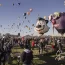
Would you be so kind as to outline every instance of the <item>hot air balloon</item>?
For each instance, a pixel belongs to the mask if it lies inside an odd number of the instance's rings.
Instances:
[[[47,19],[47,17],[45,16],[42,18]]]
[[[22,23],[19,23],[19,27],[21,24]]]
[[[14,2],[13,5],[14,7]]]
[[[28,22],[30,23],[29,19]]]
[[[31,13],[33,10],[31,7],[30,9],[29,9]]]
[[[65,2],[64,0],[64,4],[65,6]]]
[[[49,27],[47,26],[48,20],[43,19],[45,18],[39,17],[37,21],[36,26],[35,25],[34,30],[38,32],[39,34],[43,34],[49,31]]]
[[[26,17],[27,13],[23,13],[24,18],[26,19]]]
[[[29,29],[30,31],[30,26]]]
[[[26,16],[26,13],[23,13],[23,16]]]
[[[62,12],[60,12],[58,16],[58,14],[54,14],[53,13],[51,21],[53,26],[58,32],[58,33],[63,34],[65,33],[65,12],[60,13]],[[53,15],[57,15],[56,16],[55,19]],[[53,22],[54,20],[54,24]]]
[[[18,3],[19,6],[21,3]]]
[[[30,15],[30,12],[27,12],[27,15]]]
[[[34,24],[31,25],[34,26]]]
[[[3,26],[1,25],[0,25],[1,28]]]
[[[28,27],[27,24],[25,27],[29,28]]]
[[[0,4],[1,7],[3,5],[1,4]]]

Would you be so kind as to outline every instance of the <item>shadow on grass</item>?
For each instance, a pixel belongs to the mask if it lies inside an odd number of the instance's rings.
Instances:
[[[35,64],[36,65],[65,65],[65,62],[61,61],[54,60],[56,59],[53,57],[51,57],[55,55],[55,52],[51,52],[53,53],[48,53],[41,55],[36,55],[33,57],[38,57],[40,61],[41,60],[46,62],[45,63]]]

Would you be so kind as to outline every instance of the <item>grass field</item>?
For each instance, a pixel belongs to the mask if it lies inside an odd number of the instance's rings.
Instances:
[[[33,51],[34,59],[33,60],[33,64],[36,65],[65,65],[65,62],[61,61],[59,62],[55,60],[55,52],[48,52],[50,53],[43,52],[43,55],[39,55],[38,51],[39,50],[35,48]],[[12,49],[12,53],[14,53],[10,55],[15,56],[14,52],[15,53],[18,52],[19,53],[23,53],[21,52],[25,49],[21,49],[20,47],[16,47]],[[11,60],[11,65],[18,65],[18,62],[16,57],[11,59],[12,61]],[[22,65],[22,62],[20,61],[19,65]],[[8,65],[9,65],[9,64],[8,63]]]

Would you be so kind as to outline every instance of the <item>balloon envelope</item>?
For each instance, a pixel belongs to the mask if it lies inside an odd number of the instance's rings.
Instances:
[[[30,12],[34,11],[32,10],[34,9],[30,8]]]
[[[40,34],[43,34],[49,31],[49,26],[48,28],[46,21],[48,21],[43,18],[39,17],[37,21],[36,26],[35,25],[34,30]]]
[[[47,17],[45,16],[42,18],[47,19]]]
[[[0,4],[1,7],[3,5],[1,4]]]
[[[61,15],[56,19],[55,18],[55,23],[53,25],[58,32],[58,33],[63,34],[65,33],[65,12],[59,14]],[[52,20],[54,19],[52,19],[51,22],[54,22]]]
[[[23,16],[26,16],[26,13],[24,13]]]
[[[30,12],[27,12],[27,15],[30,15]]]

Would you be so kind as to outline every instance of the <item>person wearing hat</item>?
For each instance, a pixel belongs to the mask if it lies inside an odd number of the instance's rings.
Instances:
[[[33,58],[33,54],[32,50],[30,50],[28,45],[25,45],[25,48],[21,55],[21,59],[23,63],[23,65],[31,65]]]

